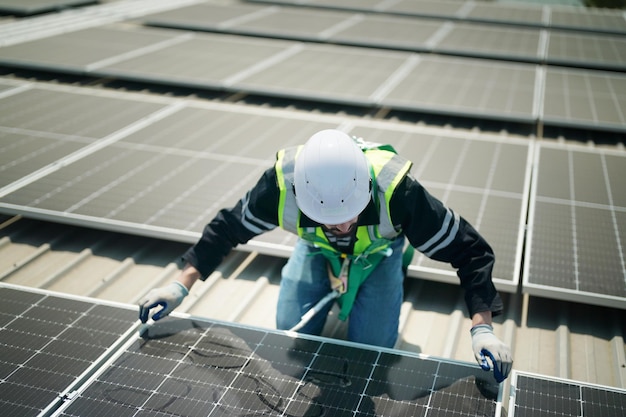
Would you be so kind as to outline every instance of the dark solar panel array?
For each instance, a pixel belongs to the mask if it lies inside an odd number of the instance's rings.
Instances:
[[[610,387],[582,383],[577,381],[553,378],[540,375],[514,371],[512,384],[511,397],[509,404],[509,417],[585,417],[608,416],[621,416],[626,408],[626,390]]]
[[[388,416],[499,415],[498,386],[490,374],[467,364],[440,361],[436,359],[377,350],[361,346],[315,338],[295,337],[280,333],[196,319],[180,319],[170,318],[155,324],[125,346],[115,360],[99,372],[94,379],[60,410],[58,416],[101,415],[101,410],[121,416],[240,416],[262,415],[275,416],[354,416]]]
[[[118,342],[137,320],[137,310],[61,296],[2,286],[0,290],[0,408],[4,417],[20,417],[37,416],[49,410],[82,381],[80,377],[98,361],[103,361]]]
[[[0,404],[3,416],[153,416],[238,416],[261,415],[319,416],[324,415],[404,416],[471,415],[500,416],[501,394],[490,372],[483,372],[476,364],[456,362],[343,342],[189,318],[168,318],[150,326],[138,327],[136,308],[123,305],[108,305],[96,300],[67,296],[0,284]]]

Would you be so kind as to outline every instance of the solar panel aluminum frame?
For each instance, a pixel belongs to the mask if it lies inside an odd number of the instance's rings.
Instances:
[[[88,368],[62,391],[58,395],[57,399],[49,404],[45,409],[41,411],[38,417],[44,417],[49,416],[67,399],[72,397],[74,392],[81,386],[108,360],[115,355],[118,350],[135,334],[140,326],[139,319],[133,324],[94,361]],[[137,307],[121,303],[105,300],[90,298],[81,296],[62,293],[43,289],[27,287],[10,283],[0,282],[0,288],[10,289],[71,300],[91,303],[95,305],[106,306],[129,310],[133,310]]]
[[[324,344],[336,345],[378,353],[384,353],[406,357],[428,360],[434,360],[440,363],[475,368],[481,372],[485,372],[476,363],[446,358],[441,358],[425,354],[398,350],[391,348],[380,347],[357,343],[345,340],[327,338],[322,336],[311,335],[288,331],[263,328],[237,323],[197,316],[174,311],[168,317],[172,319],[179,319],[206,323],[209,327],[214,325],[254,331],[259,331],[269,334],[282,335],[294,339],[314,341]],[[65,402],[50,416],[59,417],[72,405],[74,400],[82,394],[108,370],[115,361],[124,355],[130,347],[141,339],[144,332],[148,330],[156,323],[151,320],[147,323],[132,329],[133,333],[118,348],[88,379],[84,380],[82,385],[74,390],[71,395],[64,398]],[[493,417],[502,417],[505,382],[498,383],[498,391],[495,403],[496,410]]]
[[[531,372],[512,370],[512,371],[509,377],[510,381],[510,393],[508,401],[508,417],[516,417],[516,411],[518,382],[519,376],[523,377],[536,378],[542,380],[574,385],[580,387],[585,387],[589,388],[609,391],[624,395],[626,398],[626,389],[604,385],[578,381],[571,379],[549,376]],[[550,411],[554,411],[554,417],[565,415],[558,410],[546,410],[542,409],[542,416],[548,416]],[[591,417],[584,414],[581,408],[579,416],[583,417]]]

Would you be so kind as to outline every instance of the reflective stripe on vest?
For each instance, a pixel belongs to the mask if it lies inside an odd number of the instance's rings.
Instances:
[[[380,211],[378,225],[362,226],[357,227],[357,239],[354,249],[354,256],[367,255],[387,248],[390,242],[402,232],[394,228],[389,210],[389,203],[396,187],[408,172],[411,166],[411,162],[390,151],[374,148],[363,150],[373,169],[374,180],[376,184],[378,206]],[[295,161],[301,147],[293,147],[282,150],[277,153],[276,173],[280,192],[278,218],[280,227],[322,248],[336,252],[326,237],[321,227],[300,227],[300,212],[296,202],[294,191],[294,173]]]

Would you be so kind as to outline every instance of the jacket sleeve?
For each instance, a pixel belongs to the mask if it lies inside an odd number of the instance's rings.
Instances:
[[[492,272],[495,260],[494,252],[490,246],[474,227],[432,195],[415,179],[408,174],[399,185],[391,199],[390,206],[392,221],[400,226],[411,245],[431,259],[451,264],[455,268],[465,295],[465,300],[470,316],[478,312],[491,311],[494,316],[501,314],[503,307],[501,299],[492,281]]]
[[[202,235],[196,244],[187,250],[183,256],[183,260],[198,269],[204,280],[216,269],[228,253],[239,244],[245,243],[253,237],[273,229],[278,225],[278,207],[279,191],[277,186],[275,170],[273,167],[265,171],[255,186],[246,193],[237,203],[234,207],[221,209],[217,214],[204,228]]]

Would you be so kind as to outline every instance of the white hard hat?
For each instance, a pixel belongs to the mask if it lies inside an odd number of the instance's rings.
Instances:
[[[309,218],[321,224],[330,225],[338,225],[352,220],[362,212],[370,201],[371,180],[368,162],[363,152],[353,140],[345,133],[338,130],[329,129],[321,131],[313,135],[306,143],[296,159],[294,171],[294,184],[297,204],[301,211]]]

